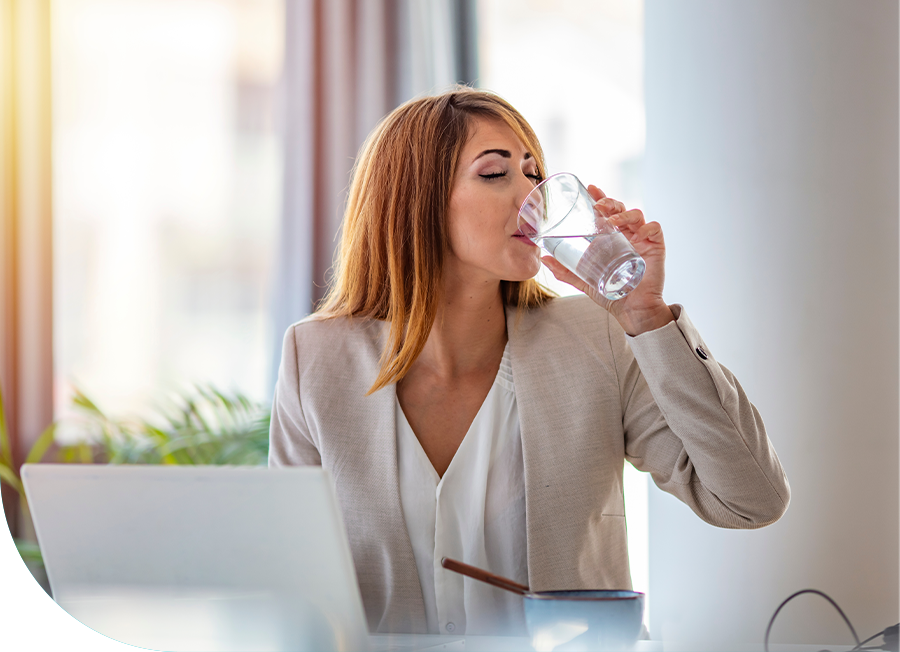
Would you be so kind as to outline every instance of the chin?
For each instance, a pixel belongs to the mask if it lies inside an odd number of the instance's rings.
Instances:
[[[539,249],[533,247],[531,251],[516,251],[514,255],[506,257],[497,262],[501,264],[495,268],[495,272],[502,280],[512,282],[519,282],[526,281],[535,277],[540,270],[542,264],[539,253]]]
[[[504,275],[502,280],[510,282],[522,282],[535,278],[540,269],[540,260],[536,265],[518,269],[514,271],[510,270],[510,273]]]

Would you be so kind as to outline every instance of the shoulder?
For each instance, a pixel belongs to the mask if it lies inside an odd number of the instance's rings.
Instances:
[[[526,337],[539,337],[550,335],[557,337],[564,334],[576,338],[588,337],[594,338],[601,334],[606,338],[611,322],[616,323],[605,309],[596,304],[587,295],[579,295],[553,298],[540,307],[521,311],[512,308],[508,322],[510,330]]]
[[[570,322],[574,320],[589,320],[593,321],[600,319],[605,322],[609,315],[607,311],[584,294],[569,296],[559,297],[547,303],[546,307],[548,318],[555,318]]]
[[[619,325],[609,313],[585,295],[552,299],[539,308],[519,312],[513,311],[508,323],[508,330],[513,371],[517,394],[521,391],[523,396],[542,396],[549,392],[559,401],[574,405],[595,405],[599,402],[607,401],[596,413],[612,414],[619,409],[619,368],[625,357],[620,350],[621,343],[613,331]]]
[[[520,366],[540,373],[552,369],[563,375],[573,373],[578,369],[596,369],[598,364],[613,374],[617,361],[624,358],[626,344],[617,321],[603,308],[584,295],[554,298],[539,308],[521,311],[511,310],[508,316],[507,326],[511,347],[515,360]]]
[[[367,317],[327,317],[314,313],[301,320],[294,323],[288,328],[288,332],[293,332],[296,336],[310,339],[325,338],[339,338],[364,339],[368,337],[378,337],[380,331],[387,323]]]
[[[305,368],[326,366],[333,369],[340,366],[357,367],[361,362],[369,366],[380,358],[388,324],[382,321],[361,317],[345,317],[323,318],[314,314],[290,326],[285,333],[285,350],[294,349],[300,366]]]

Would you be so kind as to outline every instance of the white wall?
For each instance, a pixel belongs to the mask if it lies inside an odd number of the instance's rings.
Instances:
[[[650,497],[650,588],[653,636],[690,642],[693,649],[760,648],[766,625],[777,604],[795,590],[811,587],[826,591],[844,608],[862,638],[898,621],[898,221],[898,9],[895,1],[757,0],[753,3],[712,0],[648,0],[646,7],[646,73],[647,135],[645,205],[647,214],[664,225],[669,251],[667,301],[684,303],[718,360],[734,371],[761,412],[792,485],[792,504],[781,522],[759,531],[724,531],[707,526],[674,499],[654,488]],[[784,610],[773,630],[773,641],[847,644],[851,637],[837,613],[821,598],[803,595]]]

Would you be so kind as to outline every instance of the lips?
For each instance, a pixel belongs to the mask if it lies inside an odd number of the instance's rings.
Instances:
[[[519,229],[514,233],[511,237],[518,239],[532,246],[537,246],[530,238]]]
[[[518,230],[516,231],[514,235],[529,238],[537,234],[537,232],[531,225],[526,222],[520,222]]]

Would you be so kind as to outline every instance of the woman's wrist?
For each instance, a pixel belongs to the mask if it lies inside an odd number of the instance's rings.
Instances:
[[[668,304],[662,303],[651,307],[639,309],[633,308],[623,310],[615,315],[620,324],[627,334],[633,337],[662,327],[676,319]]]

